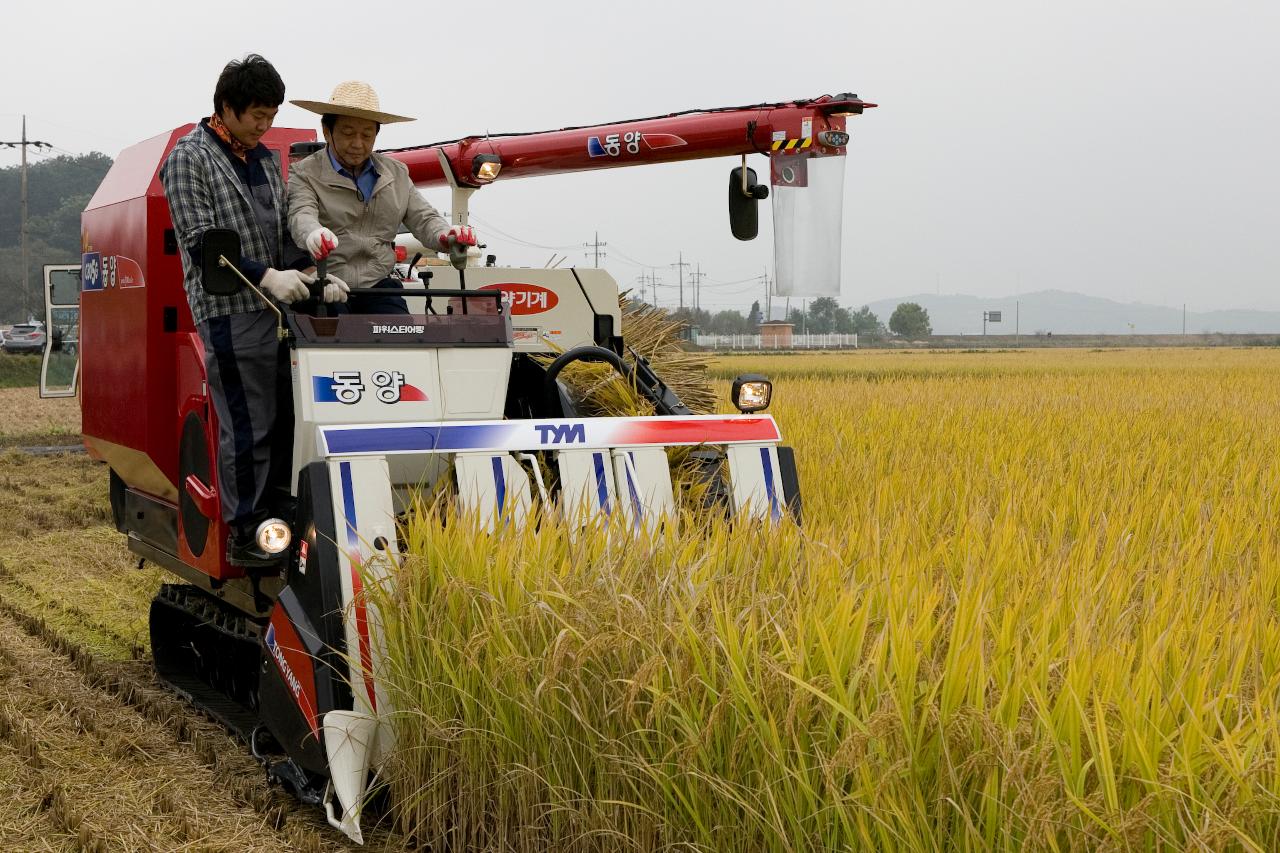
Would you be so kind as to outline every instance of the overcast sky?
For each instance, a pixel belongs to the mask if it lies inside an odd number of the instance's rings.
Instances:
[[[277,65],[291,98],[324,100],[341,79],[362,78],[378,89],[384,109],[420,118],[382,130],[380,148],[422,144],[476,133],[535,130],[849,91],[882,106],[852,120],[844,208],[842,302],[848,305],[921,291],[996,296],[1052,288],[1188,308],[1280,308],[1280,2],[1114,0],[929,2],[653,2],[570,4],[557,2],[200,4],[44,0],[6,8],[7,40],[0,57],[0,140],[17,139],[26,112],[29,136],[75,153],[99,150],[114,157],[123,147],[208,114],[214,82],[225,61],[255,50]],[[473,196],[472,212],[482,239],[504,264],[543,266],[555,252],[584,265],[584,244],[600,232],[607,267],[625,288],[652,264],[661,278],[660,302],[674,303],[678,252],[706,272],[703,307],[744,306],[764,289],[756,279],[773,261],[767,213],[758,240],[741,244],[730,236],[725,208],[728,159],[499,182]],[[316,116],[285,104],[276,125],[315,128]],[[448,191],[430,190],[427,198],[445,210]],[[17,163],[17,154],[0,150],[0,167]]]

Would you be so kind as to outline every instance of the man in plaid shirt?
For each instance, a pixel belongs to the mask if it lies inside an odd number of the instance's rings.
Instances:
[[[219,424],[218,483],[223,518],[231,529],[228,552],[230,564],[247,568],[267,568],[283,556],[267,554],[257,543],[257,528],[270,517],[288,514],[293,416],[288,348],[277,337],[275,315],[249,287],[227,297],[204,292],[201,274],[201,238],[211,228],[227,228],[239,233],[242,249],[241,272],[270,298],[285,305],[307,300],[314,276],[304,271],[313,264],[289,237],[281,167],[273,152],[259,141],[271,127],[286,90],[275,68],[261,56],[253,55],[226,65],[215,87],[213,114],[176,143],[160,172],[181,252],[186,295],[203,345],[208,387]],[[323,295],[325,302],[346,301],[347,285],[331,275]]]

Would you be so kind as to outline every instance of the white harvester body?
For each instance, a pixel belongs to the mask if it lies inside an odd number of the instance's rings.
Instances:
[[[390,748],[389,703],[380,678],[384,648],[380,616],[363,591],[368,583],[393,583],[400,560],[396,523],[418,493],[430,493],[447,476],[461,512],[473,516],[481,529],[526,522],[536,507],[562,514],[570,528],[618,513],[631,529],[653,531],[676,510],[667,448],[708,445],[725,449],[729,511],[738,516],[779,520],[787,509],[777,449],[781,437],[771,416],[761,414],[504,419],[514,354],[522,344],[419,346],[411,342],[427,333],[423,326],[446,320],[415,314],[396,324],[348,316],[327,326],[330,341],[303,334],[292,355],[295,418],[294,477],[314,463],[324,463],[340,580],[345,679],[351,688],[352,708],[331,710],[317,719],[330,771],[324,803],[331,823],[356,841],[361,838],[359,816],[369,786]],[[537,333],[523,342],[523,351],[554,354],[562,341],[570,347],[595,342],[601,307],[612,308],[612,329],[621,329],[616,285],[603,271],[466,269],[466,290],[504,283],[503,309],[530,292],[545,311],[509,316],[513,325],[521,315]],[[457,287],[456,270],[433,269],[432,288]],[[285,648],[274,656],[279,665],[306,650]],[[365,338],[343,346],[343,336]],[[451,318],[462,308],[455,298]]]

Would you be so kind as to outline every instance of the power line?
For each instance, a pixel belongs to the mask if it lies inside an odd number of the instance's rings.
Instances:
[[[134,144],[137,140],[126,139],[111,133],[104,133],[102,126],[96,124],[93,128],[93,137],[108,144],[98,147],[90,143],[90,150],[110,155],[110,146],[121,150]],[[67,134],[75,135],[84,133],[85,129],[83,125],[77,126],[45,115],[26,113],[28,117],[40,123],[63,131]],[[0,113],[0,117],[18,117],[19,114],[7,113]]]
[[[630,256],[615,247],[613,250],[615,255],[619,256],[634,266],[646,268],[653,268],[663,266],[663,264],[646,263],[638,260]]]
[[[473,213],[469,217],[487,230],[519,244],[536,248],[564,251],[577,249],[579,246],[591,248],[594,243],[554,245],[543,244],[517,237]],[[642,269],[651,269],[665,266],[669,264],[643,262],[614,246],[609,249],[616,261]],[[605,253],[600,251],[600,257],[604,259]],[[601,242],[601,247],[608,244]],[[596,238],[598,240],[598,232]]]
[[[578,247],[574,244],[562,245],[547,245],[525,240],[514,236],[504,231],[472,213],[469,217],[484,228],[514,242],[530,247],[562,251],[575,249]]]
[[[704,288],[709,288],[718,296],[738,295],[750,291],[752,287],[734,287],[745,284],[758,285],[762,279],[760,274],[725,280],[718,279],[700,270],[690,276],[695,278],[697,290],[695,305],[700,308],[701,302],[700,297]],[[683,275],[679,284],[662,282],[652,271],[657,268],[679,266],[674,264],[646,263],[624,252],[614,244],[610,248],[611,257],[610,266],[620,263],[640,269],[637,280],[644,279],[656,297],[658,288],[679,288],[683,294]],[[597,244],[602,248],[609,244],[599,240],[597,231],[592,243],[561,245],[542,244],[517,237],[482,218],[472,214],[470,218],[486,230],[524,246],[557,251],[566,251],[584,247],[592,250]],[[599,255],[602,260],[607,253],[600,251]],[[587,252],[587,256],[594,256],[594,252]],[[685,266],[692,266],[684,261],[680,262]],[[682,295],[678,301],[683,305]]]
[[[54,145],[46,144],[43,151],[35,152],[43,155],[47,155],[71,157],[81,156],[75,152]]]

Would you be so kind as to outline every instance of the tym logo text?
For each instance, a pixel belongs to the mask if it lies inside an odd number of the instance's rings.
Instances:
[[[534,426],[539,432],[541,444],[560,444],[585,443],[585,424],[538,424]]]

